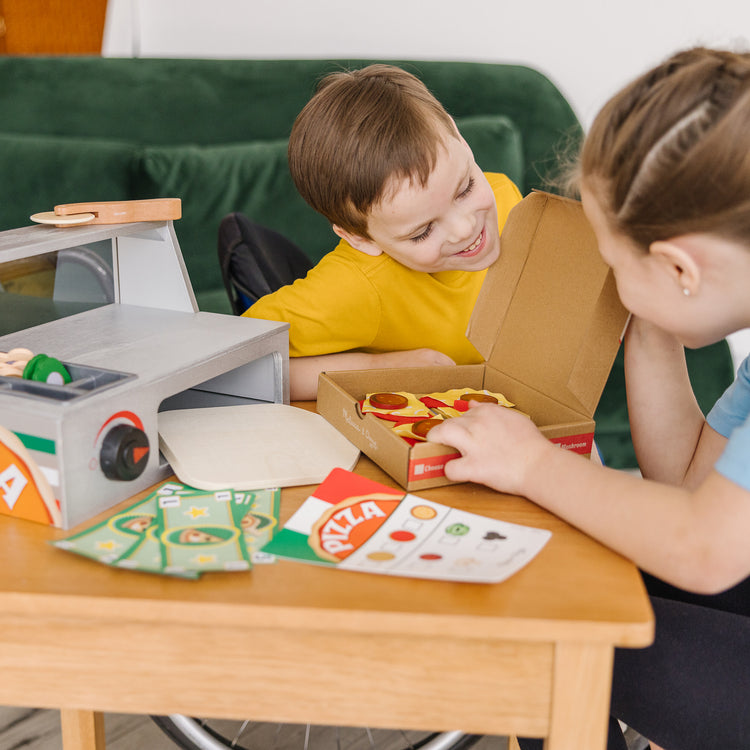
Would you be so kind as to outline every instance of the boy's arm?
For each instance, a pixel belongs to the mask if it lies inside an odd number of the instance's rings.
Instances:
[[[674,337],[649,323],[635,317],[631,320],[625,339],[625,370],[629,418],[633,442],[641,471],[644,477],[675,485],[689,485],[694,487],[705,479],[726,443],[725,439],[709,427],[697,402],[690,382],[683,347]]]
[[[292,400],[315,400],[317,395],[318,378],[321,372],[328,371],[355,370],[383,368],[431,366],[452,366],[456,363],[445,354],[431,349],[417,349],[413,350],[381,353],[345,352],[309,357],[292,357],[289,364],[290,374],[290,396]]]

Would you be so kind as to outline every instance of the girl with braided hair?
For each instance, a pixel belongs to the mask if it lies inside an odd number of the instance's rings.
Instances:
[[[447,420],[432,430],[427,439],[455,446],[462,456],[446,464],[445,474],[454,481],[480,481],[498,490],[528,497],[634,561],[643,571],[656,616],[656,639],[649,649],[616,651],[612,692],[609,750],[624,750],[626,745],[616,718],[667,750],[747,750],[750,746],[750,442],[750,357],[741,364],[735,381],[705,417],[696,402],[686,369],[684,347],[702,347],[750,325],[750,54],[699,48],[679,52],[626,87],[603,107],[587,135],[578,161],[577,182],[586,214],[594,230],[603,259],[613,268],[620,297],[633,315],[625,338],[625,371],[632,436],[643,478],[588,463],[546,441],[529,420],[511,410],[478,404],[459,420]],[[520,740],[524,749],[542,746],[533,740]]]

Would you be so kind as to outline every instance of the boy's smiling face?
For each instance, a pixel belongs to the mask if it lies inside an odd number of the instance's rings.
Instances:
[[[411,269],[430,273],[453,270],[476,271],[486,269],[499,257],[500,243],[496,202],[490,185],[475,161],[470,148],[462,138],[448,137],[439,152],[435,166],[424,188],[418,181],[407,178],[394,178],[387,187],[384,199],[373,207],[369,215],[368,229],[371,239],[362,238],[334,226],[334,231],[359,250],[373,256],[385,253]]]

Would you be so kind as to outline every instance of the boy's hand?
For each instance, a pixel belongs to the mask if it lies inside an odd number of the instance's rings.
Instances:
[[[485,484],[501,492],[523,495],[530,473],[539,467],[547,450],[557,450],[538,430],[529,418],[508,408],[496,405],[476,403],[471,405],[469,411],[460,417],[449,419],[431,429],[427,436],[427,441],[438,442],[455,448],[461,453],[461,457],[447,462],[445,468],[446,477],[453,481],[471,481]]]

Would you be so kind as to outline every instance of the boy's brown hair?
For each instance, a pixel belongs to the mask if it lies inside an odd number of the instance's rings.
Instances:
[[[369,240],[367,221],[371,208],[383,199],[392,178],[418,179],[424,187],[435,165],[439,150],[448,137],[460,137],[453,122],[443,107],[417,77],[395,66],[376,64],[357,70],[332,73],[322,80],[315,94],[297,117],[290,136],[288,151],[289,167],[298,190],[308,203],[332,223]]]
[[[585,141],[580,158],[580,179],[593,188],[614,229],[632,238],[646,249],[653,242],[689,233],[710,233],[750,244],[750,55],[696,47],[677,53],[630,84],[606,104],[596,118]]]

